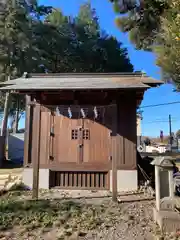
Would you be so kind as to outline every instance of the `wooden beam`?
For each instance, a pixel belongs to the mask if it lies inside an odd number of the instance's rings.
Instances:
[[[25,113],[26,111],[25,122],[25,130],[24,145],[24,166],[26,166],[29,162],[29,143],[30,127],[30,119],[32,116],[30,114],[30,110],[31,106],[27,104],[31,101],[31,97],[28,95],[27,94],[25,98],[26,102],[26,109]]]
[[[41,108],[40,104],[36,104],[34,107],[34,112],[33,129],[33,189],[32,198],[34,199],[38,199],[39,185],[39,170],[40,152],[40,138],[41,120]]]
[[[117,164],[118,158],[117,160],[118,155],[117,140],[117,105],[115,101],[114,105],[115,104],[113,112],[113,117],[114,117],[113,121],[112,138],[112,200],[116,202],[117,200]]]

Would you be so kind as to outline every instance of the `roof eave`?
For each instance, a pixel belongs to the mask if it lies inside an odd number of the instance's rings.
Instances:
[[[130,90],[135,90],[137,91],[142,90],[144,91],[150,88],[150,86],[146,85],[145,85],[141,87],[130,87],[108,88],[62,88],[29,88],[13,88],[13,86],[10,88],[9,89],[10,86],[0,88],[0,91],[4,92],[8,92],[8,91],[16,93],[17,92],[27,92],[44,91],[83,91],[97,91],[101,90],[102,91],[123,90],[127,91]]]

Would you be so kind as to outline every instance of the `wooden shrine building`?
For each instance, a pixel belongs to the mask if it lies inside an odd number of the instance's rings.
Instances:
[[[22,94],[26,95],[26,124],[24,154],[24,165],[23,180],[25,184],[32,186],[33,180],[33,168],[38,170],[39,187],[47,189],[54,187],[76,189],[117,189],[117,191],[133,190],[137,189],[136,139],[136,111],[142,100],[145,91],[151,87],[155,87],[162,83],[139,73],[135,73],[87,74],[48,74],[26,75],[19,79],[9,81],[0,86],[2,91],[8,91],[12,94]]]

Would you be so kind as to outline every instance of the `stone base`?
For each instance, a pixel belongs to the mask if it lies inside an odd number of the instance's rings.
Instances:
[[[117,188],[118,192],[127,191],[136,191],[138,188],[137,170],[118,170],[117,175]],[[49,169],[39,169],[39,188],[42,189],[49,189]],[[32,188],[33,178],[33,169],[31,168],[24,168],[23,173],[23,183],[29,187]],[[112,191],[112,171],[110,171],[110,189],[108,190]]]
[[[39,169],[39,189],[49,189],[49,169]],[[33,169],[31,168],[24,168],[23,171],[23,177],[22,179],[24,184],[29,187],[32,188],[33,180]]]
[[[179,231],[180,227],[180,214],[176,212],[172,211],[162,211],[164,210],[156,211],[158,210],[154,208],[153,210],[154,220],[159,226],[162,232],[165,233],[170,233]]]
[[[138,175],[137,170],[118,170],[117,173],[117,191],[119,192],[132,191],[136,191],[138,188]],[[110,172],[110,191],[112,191],[112,169]]]
[[[172,197],[174,198],[170,197],[166,197],[160,200],[160,207],[161,211],[175,211],[176,206],[177,207],[179,208],[180,204],[180,200],[179,197]]]

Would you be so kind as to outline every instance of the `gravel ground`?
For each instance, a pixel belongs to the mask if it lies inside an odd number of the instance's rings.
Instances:
[[[154,205],[153,201],[149,202],[143,202],[114,205],[113,203],[107,202],[109,205],[108,211],[112,212],[111,213],[112,221],[106,221],[96,230],[85,232],[85,234],[80,233],[86,236],[78,236],[77,233],[68,238],[61,238],[58,234],[56,230],[53,230],[41,237],[43,238],[41,239],[48,240],[52,239],[52,236],[57,237],[56,239],[82,240],[122,240],[146,240],[163,239],[155,237],[156,226],[155,225],[152,218],[152,208]],[[109,218],[109,213],[106,217]],[[166,238],[168,240],[171,238]]]
[[[84,210],[78,218],[73,219],[74,213],[72,209],[71,214],[72,214],[67,223],[59,224],[56,220],[51,227],[37,228],[28,228],[31,226],[20,225],[8,230],[0,231],[0,239],[7,239],[15,240],[19,239],[34,240],[54,240],[58,239],[71,240],[97,240],[101,239],[106,240],[157,240],[161,240],[180,239],[172,234],[167,236],[162,237],[157,227],[154,223],[152,210],[155,204],[154,200],[142,200],[149,196],[138,193],[123,194],[118,198],[124,202],[114,203],[112,202],[108,192],[101,192],[81,191],[81,194],[77,191],[72,192],[58,191],[54,190],[52,191],[41,191],[39,195],[41,199],[51,199],[46,201],[54,202],[53,198],[60,199],[55,201],[58,201],[61,205],[61,201],[70,201],[61,199],[66,197],[69,198],[70,196],[72,201],[86,207],[83,208]],[[32,191],[15,195],[15,197],[8,197],[12,198],[12,201],[20,201],[27,202],[31,197]],[[58,214],[62,218],[63,211]],[[128,202],[124,201],[128,200]]]
[[[113,226],[109,228],[106,228],[106,226],[101,225],[101,230],[97,233],[94,232],[94,236],[92,233],[88,233],[88,234],[85,239],[91,240],[94,239],[110,239],[117,240],[115,239],[130,240],[134,239],[141,240],[149,240],[154,239],[155,224],[154,224],[152,216],[152,206],[153,208],[155,202],[152,201],[148,202],[142,202],[128,203],[120,204],[121,212],[118,211],[118,207],[113,209],[116,215],[116,213],[119,212],[118,220],[118,222]]]

